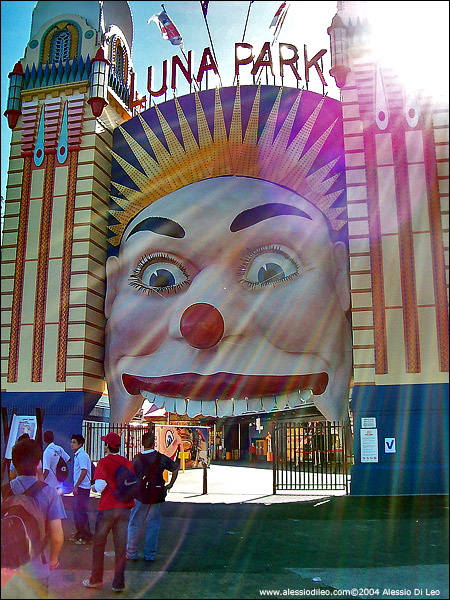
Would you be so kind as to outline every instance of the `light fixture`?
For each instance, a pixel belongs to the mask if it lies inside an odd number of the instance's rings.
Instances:
[[[21,113],[21,91],[23,86],[24,76],[22,65],[21,65],[20,61],[15,64],[13,71],[8,76],[10,79],[10,83],[8,93],[7,108],[4,114],[8,119],[8,125],[11,129],[15,128],[19,117]]]
[[[100,47],[91,63],[90,84],[90,89],[88,102],[91,106],[94,116],[99,117],[107,103],[107,95],[108,73],[110,63],[104,56],[103,49]]]
[[[335,78],[336,84],[339,88],[344,86],[346,81],[347,75],[350,71],[348,64],[348,50],[347,29],[339,15],[337,13],[333,18],[331,26],[326,30],[330,37],[331,59],[331,63],[332,67],[329,72],[331,76]]]

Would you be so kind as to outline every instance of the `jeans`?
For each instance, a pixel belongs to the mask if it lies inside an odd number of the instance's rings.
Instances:
[[[104,553],[108,534],[112,529],[115,554],[115,565],[114,576],[112,587],[120,589],[125,587],[126,545],[126,540],[128,524],[130,516],[130,508],[117,508],[98,511],[97,516],[93,541],[93,562],[90,580],[91,583],[103,583],[104,559]]]
[[[154,560],[156,553],[160,527],[161,517],[161,512],[163,503],[151,504],[144,504],[135,499],[135,507],[132,507],[128,529],[127,556],[132,559],[138,559],[138,549],[140,538],[145,528],[144,559],[148,561]]]
[[[73,498],[73,507],[74,519],[76,530],[76,536],[78,539],[91,540],[92,536],[90,528],[88,513],[88,504],[90,493],[90,489],[78,488],[77,494]]]

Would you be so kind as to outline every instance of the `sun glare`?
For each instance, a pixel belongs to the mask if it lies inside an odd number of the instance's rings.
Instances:
[[[444,1],[428,2],[395,2],[377,1],[367,3],[368,14],[372,27],[374,52],[386,66],[393,66],[407,89],[423,90],[434,97],[448,97],[449,74],[449,3]]]

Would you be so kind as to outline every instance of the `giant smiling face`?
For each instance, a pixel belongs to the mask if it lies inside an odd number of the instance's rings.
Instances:
[[[328,420],[346,418],[351,367],[351,332],[345,313],[349,309],[348,258],[345,244],[332,242],[325,217],[316,207],[295,193],[273,183],[246,177],[227,176],[196,182],[169,194],[142,210],[128,225],[123,236],[118,257],[111,256],[107,262],[107,291],[105,309],[107,319],[105,367],[111,406],[111,420],[117,422],[131,420],[145,397],[171,412],[217,416],[237,415],[258,409],[300,405],[300,399],[311,396],[315,404]]]

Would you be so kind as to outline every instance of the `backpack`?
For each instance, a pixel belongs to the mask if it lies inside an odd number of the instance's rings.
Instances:
[[[94,482],[94,476],[96,467],[94,463],[91,460],[90,464],[91,466],[90,473],[88,473],[88,477],[90,477],[90,480],[91,486]]]
[[[141,454],[137,455],[144,469],[139,478],[139,493],[138,500],[144,504],[154,504],[164,502],[167,492],[165,486],[165,482],[162,473],[158,472],[160,468],[162,457],[161,453],[157,453],[157,457],[153,463],[148,463],[144,455]]]
[[[1,491],[3,500],[1,506],[1,567],[15,570],[41,554],[43,562],[45,562],[43,551],[46,544],[46,529],[44,516],[35,499],[38,492],[48,485],[44,482],[37,481],[22,493],[17,495],[13,492],[9,483],[2,486]]]
[[[116,486],[116,488],[113,492],[114,497],[120,502],[128,503],[135,499],[139,492],[139,482],[136,476],[130,468],[126,465],[120,465],[116,470],[114,474]]]
[[[63,456],[60,456],[56,466],[55,475],[57,480],[62,483],[62,482],[66,481],[67,478],[69,474],[69,471],[68,466],[62,457]]]

